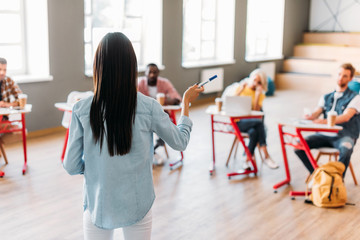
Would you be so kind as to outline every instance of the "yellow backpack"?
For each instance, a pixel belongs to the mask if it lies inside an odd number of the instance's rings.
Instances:
[[[306,193],[308,192],[308,187],[309,183],[313,178],[313,182],[311,192],[310,199],[315,206],[322,207],[340,207],[345,205],[347,200],[347,195],[345,186],[343,180],[343,173],[345,169],[345,165],[340,162],[329,162],[317,168],[310,177],[307,182]]]

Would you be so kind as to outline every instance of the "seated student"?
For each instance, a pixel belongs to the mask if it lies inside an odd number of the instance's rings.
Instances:
[[[311,120],[316,123],[327,124],[327,118],[330,111],[335,111],[337,115],[334,123],[343,127],[343,129],[336,134],[334,133],[316,133],[305,138],[306,141],[310,149],[314,149],[324,147],[330,147],[337,148],[340,152],[339,157],[339,161],[345,165],[344,175],[349,164],[355,143],[359,136],[360,126],[360,97],[357,93],[350,90],[348,84],[353,78],[355,70],[353,66],[349,63],[345,63],[340,66],[337,78],[335,91],[322,96],[315,111],[310,114],[305,116],[306,119]],[[304,151],[302,150],[296,150],[295,152],[304,164],[311,174],[314,170],[314,169]],[[324,119],[319,119],[320,114],[324,114]]]
[[[262,109],[262,104],[265,97],[264,93],[267,89],[267,75],[258,69],[256,69],[250,73],[249,77],[241,81],[233,91],[233,95],[238,96],[250,96],[252,99],[252,110],[261,111]],[[245,132],[249,134],[249,140],[248,147],[251,154],[254,155],[255,148],[259,143],[260,149],[263,153],[265,157],[264,161],[267,166],[272,169],[278,168],[278,164],[271,158],[267,150],[266,138],[265,127],[262,119],[243,119],[237,123],[239,128],[241,132]],[[249,159],[245,163],[243,167],[245,169],[250,168],[248,163]]]
[[[6,76],[7,70],[7,60],[4,58],[0,58],[0,107],[3,108],[14,107],[19,106],[19,104],[18,95],[22,93],[22,92],[16,83],[10,78]],[[21,135],[10,133],[5,133],[7,134],[2,134],[0,135],[1,139],[1,142],[12,142],[16,140]],[[9,125],[6,123],[0,123],[1,128],[5,127],[8,129],[12,129],[20,127],[16,124],[13,124]],[[3,120],[8,120],[8,116],[3,114],[2,119]]]
[[[18,95],[22,93],[22,92],[16,83],[10,78],[6,76],[7,68],[7,60],[4,58],[0,58],[0,107],[12,107],[19,106]]]
[[[142,93],[147,96],[149,96],[156,99],[157,93],[165,93],[165,105],[178,105],[181,101],[181,97],[172,84],[168,79],[159,76],[160,72],[156,64],[150,62],[147,66],[145,74],[147,76],[139,77],[138,82],[138,91]]]
[[[147,76],[139,77],[138,82],[138,91],[145,95],[156,99],[156,95],[159,93],[165,93],[165,105],[178,105],[181,101],[181,97],[168,79],[159,76],[160,72],[156,64],[150,62],[147,66],[145,74]],[[157,153],[154,153],[154,163],[158,165],[162,165],[164,161]],[[160,146],[164,146],[164,141],[160,138],[158,138],[154,150],[156,150]]]

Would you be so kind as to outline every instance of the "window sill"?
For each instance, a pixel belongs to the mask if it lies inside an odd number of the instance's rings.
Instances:
[[[190,68],[206,67],[215,66],[224,65],[235,64],[236,62],[234,58],[233,60],[223,61],[209,60],[211,61],[204,61],[188,62],[182,63],[182,67],[185,68]]]
[[[11,77],[16,83],[28,83],[39,82],[43,82],[52,81],[53,80],[53,76],[49,75],[19,75]]]
[[[245,57],[245,61],[248,62],[260,62],[264,61],[279,60],[283,60],[284,58],[283,54],[282,56],[264,57],[266,56],[262,57]]]

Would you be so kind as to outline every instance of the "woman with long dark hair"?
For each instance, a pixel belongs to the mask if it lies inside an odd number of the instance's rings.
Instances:
[[[84,231],[85,239],[113,239],[113,229],[123,228],[125,239],[150,239],[152,222],[151,209],[155,197],[152,178],[153,140],[153,133],[155,133],[176,150],[184,151],[189,141],[192,123],[189,117],[189,103],[195,99],[203,89],[195,85],[187,89],[183,96],[183,106],[182,113],[177,126],[173,124],[158,102],[137,92],[137,60],[131,43],[125,34],[118,33],[109,33],[101,40],[95,55],[93,72],[94,88],[94,96],[79,101],[73,108],[68,146],[64,162],[64,167],[69,174],[84,174]]]

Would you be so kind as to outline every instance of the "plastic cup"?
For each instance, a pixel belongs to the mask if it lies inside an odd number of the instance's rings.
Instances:
[[[19,94],[18,97],[19,101],[19,105],[20,109],[24,109],[26,105],[27,101],[27,96],[28,98],[27,94]]]
[[[217,108],[218,112],[221,112],[222,107],[223,103],[222,99],[220,98],[216,98],[215,101]]]
[[[328,112],[327,123],[329,127],[331,127],[335,126],[336,116],[337,118],[337,113],[334,111],[330,111],[332,112]]]
[[[165,103],[165,94],[163,93],[158,93],[156,96],[157,101],[162,105],[166,104]]]

